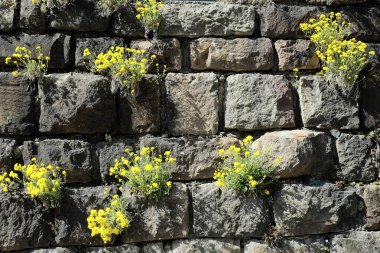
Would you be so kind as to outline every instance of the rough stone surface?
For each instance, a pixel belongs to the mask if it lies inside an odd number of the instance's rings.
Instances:
[[[359,231],[355,231],[345,235],[338,235],[333,238],[332,242],[332,246],[331,253],[356,253],[360,252],[373,253],[378,253],[380,250],[380,232],[371,232]]]
[[[39,45],[42,47],[42,53],[46,56],[50,56],[51,60],[49,62],[49,68],[63,68],[67,67],[70,62],[70,44],[71,36],[65,35],[58,33],[51,35],[30,35],[24,33],[18,36],[8,36],[4,35],[0,36],[0,66],[6,66],[5,61],[6,57],[11,56],[17,46],[26,46],[33,50]]]
[[[159,80],[156,75],[145,75],[141,82],[138,85],[137,91],[135,94],[131,94],[128,88],[122,88],[118,100],[119,128],[120,132],[124,134],[145,133],[158,133],[161,128],[161,98],[160,91],[161,89]]]
[[[126,243],[133,242],[152,241],[168,239],[184,238],[188,236],[189,232],[189,202],[186,184],[174,183],[169,195],[164,197],[159,200],[147,200],[141,197],[131,197],[127,195],[131,202],[130,203],[133,222],[128,229],[123,235],[123,242]]]
[[[380,128],[380,102],[379,104],[380,98],[380,63],[379,65],[379,75],[374,78],[379,78],[378,80],[370,78],[365,79],[363,82],[362,88],[360,92],[361,96],[360,101],[362,106],[361,110],[361,114],[364,123],[364,127],[368,129],[373,129]]]
[[[182,66],[182,61],[181,46],[179,41],[175,38],[169,38],[171,39],[147,40],[133,40],[131,43],[131,48],[139,49],[143,49],[147,51],[149,58],[153,54],[157,55],[157,60],[155,60],[154,64],[159,63],[161,66],[166,65],[168,71],[177,71],[181,70]],[[156,73],[157,69],[153,66],[149,69],[151,73]]]
[[[87,47],[93,55],[98,55],[99,53],[106,52],[110,49],[111,46],[124,46],[125,44],[124,40],[120,38],[111,38],[102,37],[98,38],[77,38],[76,41],[75,62],[76,67],[85,67],[84,61],[86,57],[82,56],[84,51]]]
[[[279,59],[279,71],[291,71],[295,68],[302,70],[317,69],[319,66],[319,59],[317,55],[314,47],[311,41],[298,39],[299,40],[277,40],[274,45]]]
[[[133,8],[128,8],[128,9],[117,11],[114,15],[114,21],[112,24],[112,33],[118,36],[140,37],[144,36],[144,29],[136,18],[136,10]]]
[[[48,28],[54,30],[70,30],[85,32],[104,32],[108,29],[109,23],[109,17],[103,14],[97,5],[97,1],[93,0],[73,0],[64,7],[58,8],[52,8]]]
[[[260,130],[278,128],[289,128],[295,126],[293,104],[293,96],[288,82],[285,77],[279,75],[249,74],[230,75],[227,79],[227,83],[225,109],[225,126],[227,129],[250,130]]]
[[[120,139],[110,142],[102,142],[97,144],[97,154],[99,161],[99,165],[102,181],[105,182],[111,181],[114,178],[109,176],[109,168],[114,165],[114,161],[116,158],[120,159],[120,158],[123,154],[126,148],[129,148],[132,152],[134,149],[134,145],[133,147],[134,141],[131,139]]]
[[[0,121],[0,134],[23,135],[28,135],[32,134],[35,128],[35,112],[33,108],[34,102],[33,93],[30,89],[31,83],[21,77],[15,78],[9,73],[0,72]]]
[[[247,36],[252,35],[255,27],[255,9],[251,6],[236,5],[219,3],[205,5],[199,4],[168,4],[163,9],[163,18],[160,24],[159,31],[159,35],[164,36],[200,37],[201,36],[230,36],[234,35],[239,36]]]
[[[112,130],[114,126],[116,114],[115,103],[115,98],[111,93],[110,84],[107,78],[98,75],[74,73],[69,73],[65,74],[50,74],[45,77],[43,85],[39,85],[39,94],[41,109],[41,113],[39,121],[40,125],[39,128],[41,132],[56,133],[82,133],[86,134],[107,132]]]
[[[103,194],[104,188],[102,187],[83,187],[78,189],[69,188],[65,188],[63,194],[59,207],[55,209],[55,243],[59,246],[90,245],[103,245],[103,241],[99,238],[101,236],[91,237],[91,232],[87,227],[87,220],[86,220],[91,209],[102,208],[108,203],[107,197]]]
[[[367,230],[380,230],[380,204],[379,206],[380,200],[380,186],[378,185],[367,185],[363,187],[359,187],[357,191],[358,195],[363,198],[365,206],[366,206],[366,222],[365,226]]]
[[[367,0],[306,0],[306,3],[311,4],[316,4],[321,5],[325,4],[329,6],[337,6],[346,5],[351,4],[349,5],[355,4],[359,4],[364,3],[369,1]]]
[[[367,50],[370,51],[374,51],[375,53],[375,55],[370,57],[366,66],[363,71],[366,77],[379,81],[380,81],[380,44],[368,43],[367,44]],[[364,83],[368,82],[367,81],[365,78]]]
[[[251,39],[239,38],[231,40],[227,40],[222,38],[202,38],[191,42],[191,68],[195,70],[207,70],[234,71],[238,72],[243,71],[270,70],[274,64],[274,56],[273,47],[270,39],[266,38]]]
[[[15,151],[17,147],[16,142],[16,140],[10,139],[0,138],[0,168],[3,169],[12,169],[16,159],[16,156]]]
[[[246,196],[231,190],[220,189],[213,183],[207,183],[192,187],[193,209],[193,230],[195,235],[199,237],[230,237],[234,238],[261,237],[268,231],[270,224],[269,210],[263,197],[257,196]]]
[[[378,4],[377,6],[373,7],[364,7],[356,6],[344,7],[338,10],[342,12],[342,19],[352,24],[351,29],[351,36],[363,40],[376,41],[380,41],[380,28],[378,24],[380,23],[380,8]]]
[[[331,184],[325,184],[319,187],[315,186],[306,186],[298,184],[292,185],[285,185],[282,190],[275,195],[273,208],[276,225],[280,233],[284,236],[292,236],[312,234],[318,234],[343,231],[350,229],[359,221],[359,202],[358,197],[354,191],[343,191]]]
[[[267,133],[265,134],[257,140],[253,142],[252,147],[253,150],[258,150],[263,154],[268,152],[271,154],[269,163],[273,163],[273,159],[281,156],[283,158],[280,164],[276,169],[276,173],[280,178],[306,176],[313,176],[322,177],[334,167],[333,155],[331,147],[331,140],[329,136],[322,132],[317,132],[306,130],[294,130],[290,131],[279,131]]]
[[[261,242],[257,240],[252,240],[245,243],[244,248],[244,253],[302,253],[319,252],[323,246],[323,239],[309,239],[307,240],[286,240],[282,241],[281,245],[277,246],[270,246]]]
[[[317,76],[306,76],[300,78],[300,85],[298,89],[302,119],[305,127],[313,127],[323,129],[329,129],[333,128],[344,129],[359,129],[359,116],[358,103],[351,97],[342,93],[336,86],[335,84],[329,84],[323,77]]]
[[[0,31],[9,31],[13,29],[13,22],[15,13],[15,9],[14,2],[11,0],[2,0],[2,2],[0,4]]]
[[[122,253],[120,252],[127,253],[140,253],[140,248],[136,246],[132,245],[127,245],[125,244],[120,246],[102,247],[90,247],[83,250],[84,253]]]
[[[212,73],[182,74],[170,73],[166,76],[166,96],[165,107],[163,112],[167,130],[174,135],[205,135],[216,134],[218,130],[218,111],[219,107],[218,82],[218,78],[216,74]]]
[[[140,253],[165,253],[165,251],[164,247],[163,242],[159,242],[155,243],[151,243],[147,244],[142,247],[142,252]]]
[[[349,181],[371,181],[375,179],[376,175],[376,166],[374,158],[371,154],[372,146],[372,141],[368,136],[362,135],[341,134],[337,140],[336,145],[339,161],[340,167],[342,171],[342,176],[344,180]]]
[[[56,247],[57,248],[42,249],[40,249],[24,252],[21,253],[79,253],[77,249],[73,248]]]
[[[240,241],[231,239],[189,239],[187,240],[177,240],[172,242],[172,249],[169,253],[191,253],[197,252],[220,253],[240,253]]]
[[[324,8],[317,7],[313,6],[292,6],[268,4],[263,6],[259,8],[258,12],[260,17],[260,25],[261,35],[265,37],[274,38],[305,38],[305,36],[299,27],[299,23],[307,22],[311,18],[315,17],[322,12],[326,12]]]
[[[18,250],[23,249],[37,247],[45,247],[49,245],[52,239],[52,231],[49,223],[51,215],[47,210],[43,208],[42,204],[34,202],[34,200],[20,195],[16,193],[0,193],[0,222],[1,226],[0,231],[0,251]]]
[[[221,148],[227,149],[231,145],[235,145],[239,144],[238,140],[233,137],[198,138],[186,137],[174,138],[152,137],[145,137],[140,139],[140,147],[155,147],[158,152],[162,154],[167,150],[170,150],[176,159],[176,166],[173,170],[173,175],[172,173],[173,180],[183,180],[206,179],[212,178],[216,167],[220,161],[218,151]]]
[[[29,31],[38,32],[43,32],[45,29],[45,15],[41,10],[39,6],[28,0],[21,0],[20,9],[20,27],[24,29],[28,29]]]
[[[71,183],[78,182],[85,183],[99,178],[99,171],[94,171],[92,164],[91,148],[89,143],[84,141],[76,140],[47,139],[39,142],[25,141],[23,147],[23,157],[24,163],[31,164],[31,158],[36,157],[38,162],[42,162],[46,164],[52,164],[60,167],[67,172],[66,182]]]

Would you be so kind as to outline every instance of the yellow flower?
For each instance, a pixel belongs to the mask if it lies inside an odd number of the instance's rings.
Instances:
[[[172,182],[171,181],[167,181],[166,183],[167,187],[171,188],[172,184]]]
[[[18,77],[18,71],[13,71],[12,74],[14,77]]]
[[[264,194],[265,192],[265,195],[270,195],[270,191],[269,190],[265,190]]]

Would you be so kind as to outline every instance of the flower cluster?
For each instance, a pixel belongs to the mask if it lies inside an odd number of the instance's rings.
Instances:
[[[0,175],[0,190],[4,192],[12,191],[17,189],[20,185],[20,180],[18,174],[12,171],[10,172],[5,172],[1,174]]]
[[[69,0],[32,0],[32,3],[38,5],[40,5],[40,8],[43,13],[46,13],[47,9],[55,8],[59,8],[64,7],[68,4]]]
[[[311,41],[317,46],[317,54],[321,61],[322,65],[322,70],[320,74],[322,74],[326,76],[328,80],[337,82],[345,87],[352,88],[358,77],[360,71],[363,69],[367,62],[368,57],[375,55],[374,51],[366,52],[366,44],[353,38],[349,40],[345,38],[349,35],[351,24],[344,21],[343,22],[341,13],[330,12],[329,15],[321,14],[317,20],[312,18],[309,22],[300,24],[301,30],[310,37]]]
[[[153,54],[148,58],[144,57],[145,50],[132,49],[119,46],[112,47],[105,53],[100,53],[95,57],[87,47],[84,51],[83,54],[89,64],[89,68],[94,72],[105,74],[109,74],[113,79],[121,82],[129,87],[133,94],[137,84],[142,78],[145,73],[147,73],[147,69],[157,56]]]
[[[128,6],[130,4],[130,0],[99,0],[98,3],[99,6],[102,10],[104,14],[108,16],[117,11]]]
[[[14,171],[23,173],[23,184],[26,189],[26,193],[33,198],[39,198],[43,202],[44,206],[49,207],[55,207],[59,204],[59,200],[61,196],[61,193],[66,176],[66,172],[61,170],[61,169],[50,164],[46,166],[46,165],[42,163],[38,164],[36,158],[32,158],[32,163],[27,165],[15,164]]]
[[[142,2],[137,0],[136,5],[136,9],[137,13],[136,17],[141,23],[144,26],[146,35],[151,31],[157,31],[158,28],[160,23],[161,17],[161,12],[160,8],[164,6],[165,5],[161,2],[157,2],[156,0],[143,0]]]
[[[5,61],[6,64],[12,64],[16,65],[18,70],[12,72],[13,76],[17,77],[19,74],[24,75],[27,79],[32,80],[39,79],[43,78],[47,71],[48,63],[50,59],[48,56],[44,57],[41,46],[37,46],[33,52],[25,47],[17,46],[12,56],[7,57]]]
[[[90,211],[90,214],[87,219],[88,227],[91,231],[91,236],[99,235],[105,244],[109,243],[112,239],[112,235],[118,235],[123,231],[127,229],[130,223],[129,213],[126,211],[127,207],[127,202],[121,198],[117,195],[113,195],[112,199],[109,206],[104,209],[94,209]]]
[[[170,157],[170,151],[166,151],[164,155],[154,156],[154,147],[143,147],[141,151],[136,153],[132,152],[128,149],[125,150],[127,157],[121,157],[121,159],[115,159],[115,163],[113,167],[111,167],[109,171],[111,176],[114,176],[120,183],[125,184],[131,193],[136,193],[136,194],[157,199],[162,196],[168,194],[171,188],[172,184],[170,180],[171,176],[171,170],[176,158]]]
[[[254,151],[251,151],[250,146],[254,137],[248,136],[244,139],[241,147],[235,146],[230,146],[227,150],[221,149],[219,151],[219,155],[223,160],[221,168],[216,170],[214,174],[214,178],[216,181],[217,186],[244,192],[258,192],[263,193],[266,195],[271,195],[267,187],[275,178],[273,174],[276,166],[278,166],[282,159],[282,157],[277,157],[269,167],[267,164],[268,158],[270,158],[270,154],[264,154],[258,150]]]

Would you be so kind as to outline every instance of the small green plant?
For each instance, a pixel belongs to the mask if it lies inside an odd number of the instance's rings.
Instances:
[[[115,177],[119,182],[125,185],[131,193],[157,199],[168,194],[172,186],[171,177],[171,172],[176,159],[170,156],[170,151],[166,151],[163,155],[155,156],[153,147],[143,147],[141,152],[134,153],[127,149],[125,150],[127,157],[121,157],[121,159],[116,159],[114,166],[111,167],[109,171],[111,176]]]
[[[141,1],[137,1],[136,3],[136,7],[137,13],[136,17],[140,22],[145,29],[145,35],[147,39],[149,34],[149,33],[153,31],[154,39],[157,37],[157,30],[159,26],[161,19],[162,14],[160,8],[164,6],[165,5],[161,2],[157,2],[156,0],[145,0]]]
[[[130,0],[98,0],[98,4],[103,13],[108,16],[117,11],[124,8],[128,7],[130,3]]]
[[[45,13],[46,13],[47,10],[53,8],[62,8],[66,6],[69,2],[71,0],[31,0],[33,4],[38,5],[39,5],[42,12]]]
[[[345,39],[350,33],[350,28],[351,24],[344,21],[343,22],[341,13],[330,12],[329,15],[321,14],[317,20],[313,18],[309,20],[309,23],[301,23],[300,27],[303,32],[310,37],[311,41],[317,46],[317,55],[321,61],[322,66],[322,70],[319,74],[324,75],[329,82],[333,82],[341,86],[344,91],[351,91],[358,78],[360,72],[368,62],[368,57],[372,56],[376,53],[374,51],[366,52],[367,45],[366,44],[354,38],[350,39]]]
[[[269,154],[266,154],[258,150],[252,152],[250,149],[253,137],[248,135],[243,141],[242,146],[238,147],[233,145],[228,148],[228,150],[220,149],[219,154],[223,161],[220,168],[215,171],[214,176],[217,186],[241,192],[258,192],[267,195],[271,195],[267,187],[275,180],[274,171],[281,161],[283,157],[279,157],[273,160],[272,164],[268,166],[268,162],[271,158]]]
[[[130,214],[127,212],[128,204],[125,199],[121,198],[117,195],[113,195],[109,205],[103,209],[95,209],[91,210],[89,215],[87,219],[88,227],[91,231],[91,236],[93,237],[99,235],[105,244],[111,242],[113,235],[117,235],[124,231],[129,227],[130,221]]]
[[[129,88],[131,93],[134,94],[138,83],[143,77],[147,72],[148,67],[151,65],[156,58],[156,55],[152,54],[149,58],[144,57],[145,50],[132,49],[118,46],[112,47],[105,53],[101,53],[96,56],[92,54],[88,48],[84,49],[83,55],[85,58],[85,62],[90,70],[91,71],[97,73],[103,74],[107,74],[114,80],[120,82],[125,85]]]
[[[47,72],[48,64],[50,57],[43,55],[41,46],[37,46],[33,52],[25,47],[19,46],[15,48],[13,55],[6,58],[5,62],[7,65],[10,64],[16,65],[17,70],[12,72],[13,76],[17,77],[17,76],[21,75],[30,80],[39,80],[43,78]]]

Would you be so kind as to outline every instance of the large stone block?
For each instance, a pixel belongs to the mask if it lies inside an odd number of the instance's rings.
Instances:
[[[305,127],[309,127],[323,129],[330,129],[334,128],[343,129],[359,129],[359,113],[357,101],[352,97],[341,92],[337,85],[328,83],[322,76],[306,76],[300,78],[300,84],[298,90],[300,102],[302,120]]]
[[[149,57],[154,53],[157,57],[154,63],[158,63],[162,68],[165,64],[168,71],[180,71],[182,67],[182,59],[181,46],[179,41],[175,38],[169,38],[171,39],[147,40],[133,40],[131,43],[131,48],[139,49],[143,49],[147,51]],[[149,69],[151,73],[157,72],[157,68],[153,66]]]
[[[311,176],[324,177],[334,166],[333,155],[331,147],[331,140],[329,136],[322,132],[317,132],[306,130],[293,130],[291,131],[280,131],[267,133],[252,143],[252,149],[261,151],[262,154],[269,153],[271,154],[268,162],[271,164],[276,157],[283,157],[283,158],[280,164],[276,169],[276,175],[282,178],[304,176]]]
[[[172,156],[176,158],[176,165],[172,172],[173,180],[183,180],[206,179],[212,178],[216,167],[220,161],[218,150],[221,148],[227,149],[231,145],[235,145],[239,144],[238,140],[233,137],[198,138],[186,137],[175,138],[153,137],[145,137],[140,139],[140,147],[155,147],[158,152],[162,154],[167,150],[171,150]]]
[[[103,245],[103,242],[99,236],[91,237],[91,232],[88,228],[87,219],[91,209],[103,208],[107,202],[107,196],[103,195],[104,187],[82,187],[77,189],[69,188],[64,189],[63,195],[59,207],[55,209],[55,243],[59,246],[72,246],[79,245],[83,246],[88,245]]]
[[[41,112],[39,122],[39,128],[41,132],[54,133],[82,133],[86,134],[97,133],[102,133],[110,131],[114,128],[116,113],[116,108],[115,97],[111,92],[110,83],[108,79],[102,76],[89,74],[73,73],[65,74],[50,74],[45,77],[43,84],[39,85],[39,93]]]
[[[17,145],[16,140],[10,139],[0,138],[0,168],[8,170],[13,169],[13,166],[16,161],[16,151]]]
[[[256,74],[239,74],[227,77],[227,83],[225,109],[225,128],[229,129],[248,130],[260,130],[278,128],[290,128],[295,126],[293,103],[293,98],[290,86],[285,77],[278,75]]]
[[[337,140],[336,145],[339,161],[340,167],[342,171],[342,178],[347,181],[371,181],[375,179],[376,175],[376,168],[375,157],[371,156],[371,151],[373,147],[371,139],[367,136],[361,135],[341,134]]]
[[[293,236],[345,231],[360,223],[359,200],[354,191],[346,191],[340,190],[335,186],[331,184],[325,184],[321,186],[306,186],[298,184],[292,185],[285,185],[282,190],[275,195],[273,208],[276,225],[280,233],[284,236]]]
[[[36,247],[47,247],[53,239],[53,236],[50,223],[51,213],[41,205],[42,204],[24,196],[19,193],[0,193],[0,250],[2,251],[18,250]]]
[[[368,230],[380,230],[380,204],[379,206],[380,200],[380,186],[376,185],[367,185],[363,187],[359,187],[356,192],[357,192],[359,196],[363,198],[365,206],[366,206],[366,221],[365,228]]]
[[[124,245],[108,247],[91,247],[83,249],[83,251],[81,252],[88,253],[122,253],[120,252],[127,253],[140,253],[140,248],[134,245],[130,245],[124,244]]]
[[[205,239],[197,239],[177,240],[172,242],[171,245],[172,251],[171,249],[170,253],[192,253],[196,252],[219,253],[240,253],[240,241],[231,239],[209,239],[203,238]]]
[[[31,1],[27,0],[21,0],[20,7],[20,28],[27,29],[29,30],[27,31],[39,32],[43,32],[45,29],[45,15],[41,10],[40,6],[35,4]]]
[[[2,2],[0,4],[0,31],[5,31],[5,32],[9,31],[13,29],[13,22],[15,14],[16,5],[16,1],[12,0],[2,0]]]
[[[107,182],[112,181],[113,177],[109,176],[109,170],[111,166],[114,166],[114,161],[117,157],[118,160],[123,155],[126,148],[130,149],[131,151],[135,151],[134,144],[134,140],[130,139],[119,139],[109,142],[104,142],[98,143],[96,148],[97,150],[97,154],[99,161],[99,166],[100,170],[101,178],[103,182]]]
[[[380,102],[379,104],[380,98],[380,63],[378,66],[378,74],[373,78],[368,78],[363,80],[361,89],[360,93],[361,113],[365,128],[370,129],[380,128]],[[378,78],[378,80],[375,79]]]
[[[74,0],[65,6],[66,7],[54,8],[52,9],[49,21],[48,28],[54,30],[64,30],[86,32],[104,32],[108,30],[109,24],[109,17],[102,13],[95,0]]]
[[[302,70],[317,69],[319,66],[319,59],[316,54],[316,50],[311,41],[298,39],[299,40],[277,40],[274,45],[277,52],[278,57],[279,61],[279,71],[292,71],[295,67]]]
[[[268,4],[259,8],[258,12],[260,17],[260,25],[261,35],[266,37],[273,38],[284,38],[282,39],[291,38],[304,38],[306,37],[299,27],[300,23],[307,22],[310,18],[314,18],[318,16],[321,12],[326,12],[325,8],[313,6],[292,6],[272,4]]]
[[[159,31],[159,35],[164,36],[199,37],[204,36],[249,36],[253,34],[255,26],[255,10],[253,6],[236,5],[232,4],[215,3],[206,5],[202,4],[167,4],[163,9],[163,18],[160,24]]]
[[[131,94],[128,88],[122,88],[119,95],[118,104],[119,128],[120,132],[124,134],[145,133],[158,133],[161,128],[161,87],[159,79],[156,75],[145,75],[138,85],[136,94]]]
[[[51,60],[49,62],[49,68],[64,68],[68,66],[70,62],[70,44],[71,36],[65,35],[58,33],[51,35],[31,35],[24,33],[18,36],[5,36],[7,35],[0,36],[0,66],[7,66],[5,63],[5,59],[13,54],[16,47],[19,46],[26,46],[33,50],[38,46],[42,46],[42,53],[46,56],[50,56]]]
[[[318,252],[322,252],[321,249],[324,244],[322,239],[317,239],[311,238],[304,240],[283,240],[279,246],[272,246],[261,242],[257,240],[253,240],[249,241],[244,244],[244,253],[305,253]]]
[[[92,160],[91,147],[89,143],[84,141],[76,140],[47,139],[39,142],[25,141],[23,147],[23,157],[24,163],[31,163],[31,158],[36,157],[38,162],[42,162],[46,164],[52,164],[61,167],[62,170],[66,170],[67,174],[66,183],[72,183],[76,182],[85,183],[99,179],[99,171],[96,171],[93,167]]]
[[[103,52],[107,52],[111,47],[112,46],[125,46],[125,42],[124,40],[120,38],[115,38],[102,37],[98,38],[77,38],[76,41],[75,62],[76,67],[83,67],[87,66],[84,63],[85,58],[83,55],[84,50],[87,48],[89,49],[93,56],[97,56],[99,54]]]
[[[123,235],[123,243],[153,241],[170,239],[185,238],[188,236],[190,228],[189,227],[189,202],[186,184],[175,183],[172,188],[169,195],[157,200],[148,200],[142,197],[126,195],[127,199],[129,199],[133,222]]]
[[[212,73],[199,73],[195,74],[169,73],[166,78],[165,87],[166,85],[166,96],[165,105],[163,113],[165,121],[164,122],[166,128],[172,135],[205,135],[216,134],[218,130],[218,123],[219,95],[218,78],[216,74]]]
[[[24,251],[21,253],[79,253],[79,251],[75,248],[74,247],[70,248],[60,247],[54,247],[56,248],[51,248],[39,249],[28,251]]]
[[[196,237],[225,237],[236,238],[259,237],[263,236],[268,231],[271,220],[268,207],[264,198],[260,196],[241,194],[231,190],[219,189],[213,182],[204,184],[193,186],[192,192],[193,204],[192,202],[193,212],[193,230]]]
[[[243,71],[247,71],[268,70],[272,68],[274,64],[274,56],[273,47],[270,39],[266,38],[251,39],[243,38],[239,38],[231,40],[228,40],[220,38],[203,38],[192,41],[190,46],[191,52],[191,68],[195,70],[207,70],[234,71],[238,72]]]
[[[331,252],[334,253],[356,253],[360,252],[371,253],[376,253],[380,252],[380,232],[354,231],[350,233],[345,235],[337,235],[333,238]]]
[[[0,122],[0,134],[23,135],[29,135],[33,133],[35,129],[36,114],[34,105],[35,103],[33,93],[31,90],[31,83],[23,78],[21,77],[15,78],[9,73],[0,72]]]

